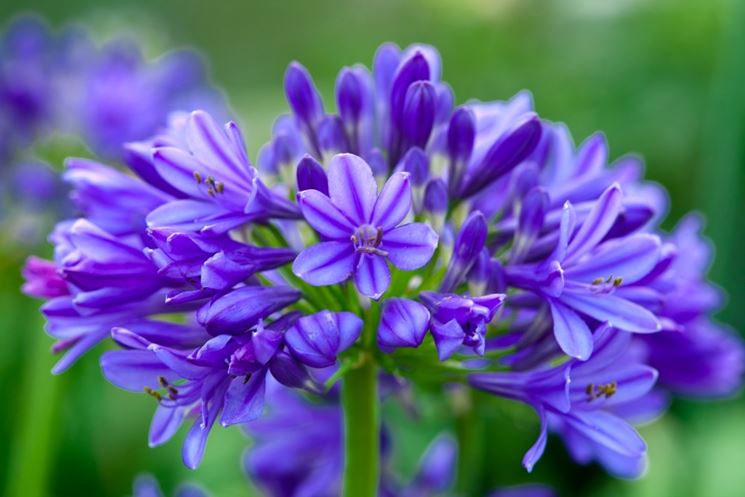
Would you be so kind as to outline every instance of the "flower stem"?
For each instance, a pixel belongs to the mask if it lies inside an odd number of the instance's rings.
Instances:
[[[380,429],[377,387],[377,367],[371,356],[367,355],[362,366],[349,372],[344,378],[342,388],[342,399],[345,423],[345,464],[343,497],[376,497],[379,477]]]

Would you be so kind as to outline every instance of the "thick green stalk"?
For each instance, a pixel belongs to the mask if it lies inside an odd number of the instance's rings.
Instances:
[[[379,398],[377,389],[378,367],[373,354],[376,348],[375,338],[377,334],[378,319],[380,310],[377,302],[372,302],[370,308],[367,312],[360,343],[362,347],[360,365],[347,373],[343,380],[342,389],[342,405],[344,410],[345,438],[345,461],[343,497],[376,497],[380,471],[380,429]]]
[[[345,463],[343,497],[376,497],[379,477],[379,442],[380,438],[379,403],[377,391],[377,366],[371,356],[367,356],[362,366],[349,372],[344,378],[342,388],[342,399],[345,423]]]

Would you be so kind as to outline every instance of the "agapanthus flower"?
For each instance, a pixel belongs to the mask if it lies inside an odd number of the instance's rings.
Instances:
[[[473,387],[532,406],[540,418],[540,436],[523,461],[529,471],[541,456],[550,430],[559,434],[578,463],[599,462],[613,475],[635,478],[646,468],[646,444],[632,426],[664,411],[670,392],[720,396],[739,387],[743,345],[712,326],[709,315],[719,303],[719,295],[705,280],[706,252],[687,223],[671,237],[657,229],[667,207],[662,188],[643,181],[640,160],[626,156],[609,165],[605,138],[596,133],[576,148],[565,126],[539,119],[528,92],[499,102],[470,102],[455,108],[453,91],[443,82],[440,58],[432,47],[417,44],[403,50],[386,43],[376,54],[372,71],[360,66],[342,69],[336,84],[337,113],[329,113],[306,68],[292,62],[284,79],[291,114],[277,118],[271,139],[252,166],[239,125],[229,122],[222,128],[208,112],[175,113],[154,137],[127,144],[122,153],[129,172],[78,159],[68,160],[66,176],[83,219],[60,224],[51,239],[55,246],[55,261],[29,260],[26,292],[48,300],[43,309],[59,350],[69,350],[56,372],[111,334],[122,350],[108,351],[101,360],[106,377],[122,388],[146,392],[158,402],[149,440],[154,445],[167,441],[187,418],[193,423],[182,451],[188,467],[198,466],[212,425],[245,424],[259,443],[246,457],[248,471],[272,496],[338,495],[340,488],[359,496],[445,494],[451,452],[436,442],[415,479],[401,484],[379,461],[389,448],[376,408],[391,384],[407,411],[417,413],[416,395],[431,395],[443,414],[478,408],[441,392]],[[281,400],[264,410],[267,382]]]
[[[642,412],[649,417],[656,415],[656,410],[664,406],[648,395],[655,383],[658,374],[653,368],[635,362],[629,348],[631,336],[607,326],[595,332],[595,351],[590,359],[585,362],[575,359],[557,367],[524,372],[476,373],[471,375],[469,381],[474,386],[494,394],[521,401],[533,407],[541,419],[541,430],[538,440],[525,455],[522,463],[530,471],[544,452],[549,427],[562,434],[576,460],[582,464],[597,458],[610,472],[623,477],[635,477],[643,472],[646,462],[646,445],[639,435],[623,418],[631,415],[630,411],[637,415]]]
[[[301,252],[293,264],[293,272],[312,285],[325,285],[339,283],[352,276],[361,294],[378,300],[388,288],[392,277],[386,261],[403,270],[415,270],[425,265],[430,259],[437,245],[437,236],[429,226],[421,223],[400,224],[411,210],[411,194],[408,173],[396,173],[387,181],[379,195],[372,171],[362,159],[351,154],[335,156],[330,162],[328,175],[329,197],[318,190],[305,190],[298,193],[298,202],[305,219],[325,240]]]

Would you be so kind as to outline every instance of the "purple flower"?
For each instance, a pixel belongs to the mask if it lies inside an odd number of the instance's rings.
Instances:
[[[25,280],[22,290],[25,294],[37,298],[49,299],[57,297],[69,295],[69,290],[66,283],[63,278],[58,275],[56,266],[54,262],[31,256],[26,262],[22,271],[22,274]]]
[[[348,153],[333,157],[328,170],[329,197],[316,190],[306,190],[298,193],[298,203],[307,222],[325,239],[300,253],[293,265],[293,272],[307,282],[317,286],[339,283],[353,275],[359,293],[378,300],[389,287],[391,276],[387,260],[399,269],[412,270],[422,267],[429,261],[437,245],[437,236],[429,226],[419,223],[400,225],[411,209],[411,193],[408,174],[396,173],[388,180],[379,195],[371,168],[361,159]]]
[[[128,235],[142,233],[146,227],[145,218],[149,212],[172,199],[172,196],[145,182],[105,165],[87,159],[69,158],[65,164],[64,179],[73,186],[72,200],[81,214],[92,223],[114,235]]]
[[[93,56],[93,60],[82,71],[78,114],[80,121],[79,125],[86,140],[100,156],[116,158],[121,156],[123,143],[146,139],[165,124],[168,114],[177,110],[189,110],[196,107],[210,110],[224,118],[226,107],[220,94],[209,87],[203,63],[195,53],[188,51],[176,51],[167,54],[151,64],[144,61],[137,46],[124,40],[115,40],[105,46]]]
[[[484,247],[486,241],[488,229],[486,221],[484,217],[480,211],[473,211],[463,224],[453,247],[453,253],[446,273],[439,289],[443,292],[452,292],[463,280],[472,267]]]
[[[240,130],[236,124],[231,122],[221,130],[209,115],[203,112],[193,112],[180,129],[171,130],[177,138],[156,140],[153,151],[153,163],[155,170],[169,185],[177,190],[182,197],[167,203],[150,212],[147,219],[149,228],[221,234],[239,226],[257,220],[264,220],[272,217],[291,218],[296,216],[296,208],[264,185],[258,177],[258,173],[250,164]]]
[[[301,362],[312,367],[321,368],[335,365],[338,354],[350,347],[359,337],[362,331],[363,321],[357,316],[349,312],[335,313],[324,311],[319,313],[302,317],[287,331],[285,338],[289,351]]]
[[[393,298],[384,302],[377,334],[377,343],[382,350],[389,351],[399,347],[418,347],[424,339],[430,320],[430,314],[425,306],[412,300]]]
[[[188,416],[196,418],[185,440],[182,453],[185,466],[195,469],[203,456],[208,434],[219,417],[221,426],[243,423],[256,419],[262,412],[264,404],[265,379],[271,368],[284,368],[284,363],[273,363],[282,345],[284,332],[294,319],[291,314],[266,325],[262,322],[240,335],[218,335],[210,338],[201,328],[154,321],[134,323],[126,328],[117,328],[112,332],[115,340],[130,349],[104,353],[101,359],[101,366],[107,379],[119,387],[136,392],[144,391],[158,401],[158,407],[152,422],[149,441],[152,446],[160,445],[170,439]],[[169,337],[170,345],[162,345],[163,337]],[[196,348],[192,348],[194,341],[202,343]]]
[[[168,230],[158,230],[150,233],[156,248],[144,248],[145,255],[158,267],[158,274],[174,280],[181,280],[188,286],[173,291],[169,296],[169,300],[173,302],[204,298],[229,290],[236,285],[247,280],[257,273],[277,268],[292,261],[296,255],[291,249],[260,247],[235,241],[227,235],[208,237],[195,233],[168,232]]]
[[[470,298],[451,294],[444,294],[432,292],[425,292],[420,295],[420,299],[429,309],[431,313],[430,329],[438,350],[438,356],[441,361],[447,360],[450,356],[463,346],[471,347],[477,354],[484,355],[486,328],[494,317],[505,297],[502,293]]]
[[[655,397],[647,396],[657,379],[657,372],[652,368],[634,361],[629,349],[631,335],[607,327],[595,332],[595,349],[591,358],[585,362],[574,359],[563,365],[552,368],[521,372],[477,373],[470,375],[469,382],[475,387],[497,395],[521,401],[533,407],[541,418],[541,431],[538,440],[524,456],[523,465],[530,471],[544,452],[549,427],[561,434],[575,459],[584,464],[595,458],[615,475],[628,478],[639,476],[646,466],[646,445],[637,432],[624,420],[624,416],[647,419],[657,414],[662,406]]]
[[[247,432],[254,440],[255,445],[244,457],[244,468],[251,479],[270,497],[335,497],[339,495],[343,465],[343,418],[338,403],[325,399],[321,402],[311,403],[269,381],[267,394],[270,413],[266,418],[253,421],[244,425]]]
[[[293,288],[287,287],[257,286],[240,287],[220,296],[215,297],[200,308],[196,315],[197,320],[213,335],[222,334],[238,334],[256,325],[262,317],[269,316],[300,299],[301,293]]]
[[[616,184],[607,189],[592,206],[576,230],[577,213],[570,203],[563,208],[556,246],[551,254],[540,263],[510,265],[505,268],[508,283],[536,292],[549,304],[553,320],[553,331],[559,345],[567,355],[586,360],[592,352],[592,337],[589,325],[580,315],[586,316],[597,322],[607,322],[619,329],[632,332],[647,333],[659,331],[661,326],[656,316],[631,299],[615,295],[617,289],[623,285],[631,285],[643,278],[654,269],[660,257],[660,242],[657,236],[646,234],[638,234],[623,238],[603,241],[618,219],[621,207],[621,189]]]

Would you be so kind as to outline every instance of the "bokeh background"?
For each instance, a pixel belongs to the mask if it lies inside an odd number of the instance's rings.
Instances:
[[[444,58],[444,79],[453,86],[459,103],[465,98],[504,99],[525,88],[532,90],[538,111],[544,118],[567,122],[578,142],[598,128],[606,132],[614,158],[632,150],[645,157],[648,177],[667,186],[673,203],[664,227],[671,228],[686,210],[702,211],[708,220],[706,232],[718,249],[711,276],[728,292],[730,302],[718,317],[738,330],[745,330],[745,259],[741,255],[745,240],[745,2],[737,0],[418,0],[271,2],[178,0],[101,2],[93,0],[0,1],[0,25],[20,12],[37,12],[57,27],[72,21],[86,25],[100,40],[126,32],[139,39],[151,57],[174,47],[192,46],[208,59],[214,81],[227,92],[253,154],[268,137],[274,115],[286,110],[281,82],[286,64],[296,58],[310,69],[322,93],[330,100],[338,68],[360,61],[369,64],[377,46],[383,41],[432,43]],[[0,471],[0,492],[9,497],[128,496],[134,474],[147,471],[155,475],[169,493],[180,480],[196,480],[220,497],[258,495],[240,471],[240,456],[250,442],[236,430],[214,429],[202,468],[191,473],[180,464],[180,440],[156,449],[147,449],[146,436],[153,400],[114,389],[100,375],[95,354],[90,354],[63,377],[51,377],[50,341],[43,333],[37,302],[19,295],[19,268],[28,252],[49,253],[49,247],[20,247],[6,240],[0,248]],[[641,429],[650,446],[650,473],[639,481],[613,481],[597,468],[573,467],[559,440],[551,440],[548,453],[532,475],[525,474],[518,462],[538,431],[530,410],[505,413],[497,410],[481,413],[490,436],[481,443],[487,469],[483,487],[529,481],[547,481],[567,496],[743,496],[745,485],[745,400],[737,398],[709,403],[678,400],[664,419]],[[393,460],[406,473],[433,431],[404,418],[393,439],[405,450]],[[394,408],[387,415],[402,417]]]

